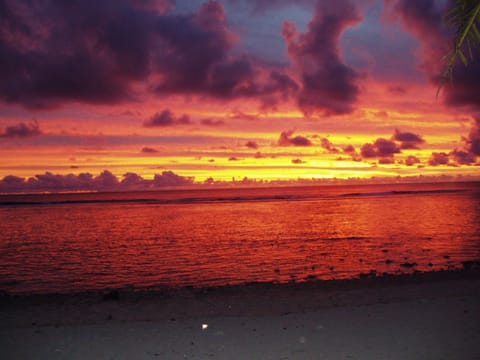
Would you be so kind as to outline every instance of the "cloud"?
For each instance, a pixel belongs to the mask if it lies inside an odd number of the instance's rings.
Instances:
[[[443,23],[445,7],[440,2],[433,0],[418,0],[414,1],[404,0],[397,0],[395,1],[390,1],[397,17],[399,14],[405,25],[406,30],[412,32],[417,36],[421,43],[421,62],[420,67],[429,73],[438,75],[442,70],[442,65],[441,60],[445,54],[447,54],[451,45],[450,39],[448,39],[448,34]]]
[[[310,146],[312,145],[311,141],[307,138],[303,136],[299,135],[292,137],[293,133],[294,135],[295,130],[290,130],[286,131],[283,131],[280,135],[278,142],[277,141],[278,146]]]
[[[253,141],[247,141],[245,144],[246,147],[252,149],[258,149],[259,145],[258,146],[257,142]]]
[[[52,107],[65,100],[95,103],[111,103],[132,98],[132,85],[137,81],[146,79],[151,55],[151,45],[155,39],[152,35],[156,20],[154,15],[132,6],[129,0],[123,0],[113,3],[99,3],[93,0],[77,1],[70,1],[66,4],[60,4],[55,1],[45,1],[7,0],[2,2],[2,28],[0,32],[0,57],[2,61],[0,68],[0,98],[7,102],[16,103],[35,108]]]
[[[373,144],[367,143],[361,147],[361,153],[362,157],[367,158],[374,158],[378,156],[377,150]]]
[[[164,171],[160,174],[155,174],[153,181],[153,183],[156,187],[177,186],[183,186],[192,185],[194,181],[194,177],[186,177],[178,175],[171,171]]]
[[[472,154],[476,156],[480,156],[480,115],[478,115],[474,118],[474,122],[470,131],[469,135],[464,139],[466,143],[467,151]]]
[[[474,119],[471,129],[468,135],[462,138],[464,145],[463,149],[456,149],[449,153],[449,156],[451,156],[455,162],[455,164],[462,165],[470,165],[476,163],[477,157],[480,156],[480,116],[477,115]]]
[[[454,3],[453,1],[418,0],[416,1],[404,0],[393,1],[394,8],[402,18],[407,30],[412,31],[417,37],[421,45],[421,68],[428,74],[432,83],[438,85],[443,74],[445,63],[445,57],[449,52],[453,44],[453,30],[444,25],[444,15]],[[466,67],[458,60],[454,69],[452,81],[447,81],[443,88],[445,102],[448,106],[457,107],[462,106],[471,108],[476,111],[480,109],[480,61],[473,61]],[[480,54],[479,50],[474,50],[476,58]]]
[[[200,120],[200,122],[202,125],[214,127],[218,126],[222,126],[225,125],[225,121],[224,121],[220,119],[216,119],[207,118]]]
[[[405,164],[408,166],[413,166],[413,165],[421,163],[420,159],[415,156],[411,155],[409,155],[405,160]]]
[[[33,121],[34,122],[26,123],[22,122],[16,125],[6,127],[2,134],[0,132],[0,138],[25,138],[37,136],[42,134],[42,133],[37,122]]]
[[[434,166],[442,165],[446,165],[449,163],[449,159],[448,155],[444,152],[433,152],[428,162],[429,165]]]
[[[292,159],[291,162],[293,164],[302,164],[306,162],[304,161],[299,158],[295,158],[297,159]]]
[[[110,171],[106,170],[96,176],[86,173],[61,175],[48,172],[31,177],[27,179],[11,175],[7,176],[0,180],[0,193],[18,192],[61,191],[95,190],[102,191],[141,190],[167,186],[184,186],[193,184],[195,178],[181,176],[176,174],[171,171],[164,171],[160,174],[156,174],[153,180],[146,180],[136,173],[129,172],[123,175],[123,179],[120,182],[117,177]]]
[[[50,108],[60,106],[66,102],[78,102],[98,104],[113,104],[121,102],[138,100],[142,95],[140,88],[163,97],[176,94],[206,96],[227,100],[239,97],[257,98],[262,102],[266,96],[270,103],[286,97],[299,86],[280,70],[270,71],[263,65],[255,65],[251,59],[231,54],[237,36],[228,29],[226,17],[222,3],[212,0],[204,2],[197,10],[179,13],[174,11],[173,1],[151,0],[124,0],[101,2],[90,0],[72,0],[65,4],[56,1],[20,0],[2,0],[1,5],[2,22],[0,30],[0,79],[0,100],[10,103],[20,104],[28,108]]]
[[[243,120],[254,121],[258,120],[258,116],[256,115],[247,114],[240,111],[233,111],[230,115],[229,113],[229,117],[233,119],[238,119]]]
[[[176,125],[187,125],[191,124],[191,120],[187,115],[183,115],[178,118],[174,117],[173,113],[169,110],[165,110],[160,113],[156,113],[143,123],[143,127],[164,127]]]
[[[425,140],[419,135],[415,134],[411,132],[402,132],[395,128],[395,132],[392,138],[392,139],[401,143],[400,148],[403,149],[418,149],[418,145],[425,143]]]
[[[323,1],[318,3],[314,17],[309,24],[306,32],[300,34],[293,23],[285,22],[282,29],[283,35],[286,42],[289,54],[301,73],[301,81],[302,87],[298,96],[298,104],[305,113],[313,113],[318,112],[327,115],[352,113],[360,90],[357,84],[360,77],[356,71],[345,64],[340,58],[339,45],[340,36],[347,27],[358,23],[361,19],[352,1],[344,0],[340,1]]]
[[[343,149],[344,153],[351,154],[356,152],[355,148],[352,144],[348,145]]]
[[[400,153],[400,149],[394,141],[389,140],[381,138],[379,138],[372,144],[368,143],[364,144],[361,148],[361,153],[362,157],[367,158],[372,158],[379,157],[377,158],[393,157],[395,153]]]
[[[128,172],[123,175],[123,178],[120,183],[122,186],[135,187],[139,187],[145,184],[145,180],[139,175],[135,173],[131,172]]]
[[[402,95],[407,93],[405,92],[407,92],[405,88],[401,86],[389,86],[387,89],[388,92],[395,95]]]
[[[392,157],[383,157],[385,158],[380,158],[379,160],[379,164],[394,164],[395,162],[394,158]]]
[[[343,148],[343,152],[351,156],[352,160],[358,162],[362,160],[361,156],[357,153],[355,148],[352,144],[348,145]]]
[[[328,138],[322,138],[321,141],[321,147],[328,151],[330,153],[339,153],[340,151],[332,144]]]
[[[475,163],[476,162],[476,158],[475,154],[466,151],[454,149],[449,155],[452,156],[456,163],[460,165],[470,165]]]
[[[157,152],[159,151],[154,148],[148,147],[144,147],[141,149],[141,153],[148,153],[146,154],[155,153],[159,153]]]

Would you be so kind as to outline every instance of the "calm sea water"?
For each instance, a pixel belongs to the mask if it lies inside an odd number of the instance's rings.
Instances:
[[[374,271],[378,275],[461,267],[463,261],[480,260],[480,183],[450,183],[444,184],[342,186],[170,191],[146,192],[0,196],[0,289],[13,293],[36,293],[69,292],[108,288],[141,288],[150,287],[209,286],[260,281],[282,282],[350,278]]]

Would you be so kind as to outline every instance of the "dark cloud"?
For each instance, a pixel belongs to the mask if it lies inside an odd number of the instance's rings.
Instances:
[[[230,161],[237,161],[242,160],[240,158],[233,156],[232,156],[227,159]]]
[[[394,164],[395,162],[394,158],[392,157],[383,157],[385,158],[380,158],[379,160],[379,164]]]
[[[460,165],[470,165],[475,163],[476,162],[476,158],[475,154],[466,151],[460,150],[454,150],[448,155],[452,156],[456,163]]]
[[[387,88],[387,91],[392,94],[397,95],[402,95],[406,93],[407,92],[405,88],[401,86],[391,86]]]
[[[298,103],[305,113],[320,112],[326,115],[351,113],[360,90],[357,84],[360,75],[341,61],[339,50],[339,39],[345,29],[361,20],[353,3],[347,0],[339,1],[323,1],[318,3],[315,14],[305,33],[299,33],[293,23],[285,22],[282,31],[288,47],[288,53],[300,70],[302,85],[298,98]]]
[[[297,159],[293,159],[290,161],[294,164],[302,164],[306,162],[302,160],[299,158],[295,158]]]
[[[400,146],[401,149],[418,149],[418,145],[425,143],[425,140],[419,135],[415,134],[411,132],[402,132],[395,128],[395,132],[392,138],[392,139],[401,143]]]
[[[257,142],[253,141],[247,141],[245,144],[246,147],[252,149],[258,149],[259,146],[258,146]]]
[[[448,38],[448,34],[443,23],[445,8],[439,1],[431,0],[418,0],[414,1],[406,0],[397,0],[392,2],[396,13],[400,15],[405,25],[407,30],[411,31],[418,37],[421,42],[422,48],[422,59],[421,68],[430,73],[438,75],[442,70],[442,66],[441,59],[447,54],[452,43]]]
[[[100,188],[111,188],[116,187],[119,183],[119,182],[117,178],[114,174],[107,170],[104,170],[103,172],[94,179],[97,184]]]
[[[464,145],[462,149],[456,149],[449,153],[449,155],[454,162],[454,164],[461,165],[468,165],[475,164],[478,156],[480,156],[480,116],[476,116],[473,121],[471,130],[467,136],[462,138]]]
[[[420,159],[415,156],[411,155],[409,155],[405,160],[405,164],[408,166],[412,166],[421,162]]]
[[[280,146],[310,146],[312,145],[311,141],[307,138],[303,136],[297,135],[298,136],[293,136],[293,135],[295,131],[293,130],[289,130],[287,131],[283,131],[280,135],[280,137],[277,143]]]
[[[433,152],[428,162],[429,165],[434,166],[442,165],[446,165],[449,163],[449,159],[448,154],[447,154],[443,152],[437,153],[438,152]]]
[[[244,113],[240,111],[233,111],[230,115],[229,113],[229,117],[233,119],[238,119],[243,120],[254,121],[258,120],[258,116],[256,115],[252,115]]]
[[[321,147],[328,151],[330,153],[339,153],[340,151],[332,144],[328,138],[322,138],[321,141]]]
[[[194,177],[186,177],[178,175],[171,171],[163,171],[162,174],[155,174],[153,181],[154,186],[158,187],[175,186],[183,186],[192,185],[194,181]]]
[[[202,125],[215,127],[217,126],[221,126],[225,125],[225,121],[224,121],[220,119],[216,119],[207,118],[200,120],[200,122]]]
[[[71,191],[88,190],[109,191],[132,190],[144,190],[158,187],[169,186],[184,186],[193,184],[195,178],[181,176],[176,174],[171,171],[164,171],[160,174],[156,174],[153,180],[145,180],[138,174],[129,172],[123,175],[123,179],[119,181],[116,176],[109,171],[107,169],[97,176],[87,173],[61,175],[48,172],[26,179],[11,175],[7,176],[0,180],[0,193],[18,192],[59,191]]]
[[[2,61],[0,68],[0,98],[6,101],[38,108],[55,106],[62,101],[81,101],[93,103],[111,103],[132,98],[132,85],[137,81],[146,79],[149,73],[149,64],[152,50],[150,46],[154,40],[155,15],[135,7],[127,0],[120,0],[114,3],[89,0],[82,1],[76,0],[65,2],[58,0],[43,1],[35,0],[4,0],[2,4],[0,38],[0,57]]]
[[[27,123],[20,122],[19,124],[6,127],[4,131],[0,134],[0,138],[26,138],[41,135],[42,133],[37,122],[36,121]]]
[[[425,70],[434,84],[438,85],[443,74],[445,63],[445,57],[453,47],[453,30],[444,25],[444,15],[455,2],[451,1],[419,0],[415,1],[405,0],[398,0],[394,2],[395,8],[401,16],[408,30],[412,31],[419,38],[422,48],[422,61],[421,68]],[[476,111],[480,109],[480,60],[480,50],[473,50],[475,60],[470,62],[466,68],[458,58],[454,69],[452,81],[447,81],[443,88],[445,103],[453,107],[464,106],[469,107]],[[468,49],[463,49],[467,55]]]
[[[361,147],[361,153],[362,157],[367,158],[374,158],[378,156],[377,151],[377,150],[373,144],[367,143]]]
[[[464,139],[466,143],[466,147],[468,152],[476,156],[480,156],[480,115],[478,115],[474,118],[474,122],[473,124],[470,132],[468,136]]]
[[[145,180],[139,175],[135,173],[129,172],[128,172],[123,175],[123,179],[121,181],[121,185],[124,186],[133,187],[137,187],[141,186],[145,184]]]
[[[354,146],[350,144],[343,148],[343,152],[351,156],[352,160],[358,162],[362,160],[360,155],[356,152],[356,150]]]
[[[377,157],[380,158],[393,157],[395,153],[400,153],[400,149],[397,144],[393,141],[381,138],[379,138],[372,144],[368,143],[364,144],[361,148],[361,153],[362,157],[367,158],[373,158]]]
[[[260,152],[257,152],[254,154],[254,158],[258,159],[260,158],[264,158],[267,157]]]
[[[160,83],[156,85],[155,92],[162,94],[194,94],[205,95],[224,100],[228,100],[236,98],[257,98],[263,104],[275,105],[280,98],[284,99],[297,90],[298,86],[289,76],[278,71],[271,71],[264,82],[259,80],[260,69],[248,57],[238,57],[228,56],[233,45],[234,36],[229,32],[223,7],[220,3],[213,1],[208,1],[201,6],[198,12],[189,17],[178,17],[158,28],[164,39],[162,44],[165,48],[155,65],[162,75]]]
[[[272,72],[260,82],[259,69],[247,58],[233,56],[231,52],[235,37],[228,29],[223,5],[216,1],[211,0],[204,3],[196,11],[181,14],[173,12],[172,1],[140,0],[97,1],[91,0],[2,0],[0,12],[0,100],[33,108],[46,108],[58,106],[67,101],[106,104],[137,100],[139,84],[148,86],[148,90],[164,96],[173,94],[210,96],[222,99],[229,99],[237,97],[258,97],[261,103],[265,95],[270,103],[287,95],[298,86],[288,76],[278,71]]]
[[[383,157],[388,156],[392,156],[396,153],[400,153],[400,150],[395,142],[381,138],[380,138],[375,141],[374,145],[376,148],[379,155],[379,156]]]
[[[143,123],[143,127],[164,127],[176,125],[187,125],[191,124],[191,120],[187,115],[183,115],[180,117],[176,118],[170,110],[165,110],[160,113],[156,113]]]
[[[143,147],[141,150],[142,153],[146,153],[149,154],[154,153],[158,153],[158,150],[154,149],[156,148],[147,147]]]

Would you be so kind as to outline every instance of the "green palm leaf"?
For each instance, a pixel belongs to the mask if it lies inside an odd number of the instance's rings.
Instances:
[[[446,66],[437,91],[437,97],[447,79],[452,79],[453,69],[458,57],[466,67],[474,57],[474,50],[480,43],[480,0],[456,0],[454,6],[445,14],[445,23],[449,26],[455,29],[455,40],[453,49],[446,57]]]

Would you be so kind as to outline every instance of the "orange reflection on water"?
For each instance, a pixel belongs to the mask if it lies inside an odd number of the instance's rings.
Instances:
[[[309,188],[245,189],[116,194],[77,194],[72,197],[91,201],[108,200],[104,203],[39,205],[1,207],[0,272],[3,287],[14,292],[74,291],[109,287],[188,286],[208,286],[260,281],[288,282],[315,279],[350,278],[373,270],[378,274],[436,270],[480,257],[480,235],[478,191],[438,193],[409,192],[395,195],[391,190],[411,190],[411,185],[381,186]],[[71,199],[71,194],[47,198],[50,202]],[[110,202],[125,199],[132,202]]]

